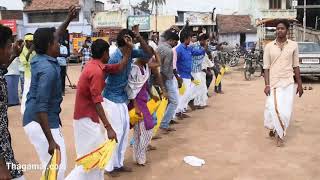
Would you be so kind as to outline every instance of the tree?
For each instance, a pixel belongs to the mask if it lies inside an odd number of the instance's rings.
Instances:
[[[163,5],[166,4],[166,0],[147,0],[148,3],[151,4],[152,8],[151,9],[151,13],[153,13],[153,9],[155,6],[156,12],[155,20],[156,26],[156,31],[157,33],[157,28],[158,14],[158,9],[159,5]]]
[[[151,14],[151,10],[149,8],[150,5],[147,0],[146,0],[142,1],[142,2],[138,4],[137,9],[142,10],[140,11],[144,12],[148,14]]]

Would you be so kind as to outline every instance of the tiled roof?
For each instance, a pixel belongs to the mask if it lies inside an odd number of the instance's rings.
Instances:
[[[32,0],[32,2],[23,9],[26,11],[35,11],[52,10],[64,10],[68,9],[71,5],[79,5],[79,0]]]
[[[257,31],[256,27],[254,27],[251,23],[251,19],[249,15],[217,15],[217,21],[218,31],[220,34],[235,33],[256,33]]]
[[[2,10],[4,11],[0,11],[1,15],[1,18],[4,19],[15,19],[22,20],[23,18],[23,14],[21,10]]]

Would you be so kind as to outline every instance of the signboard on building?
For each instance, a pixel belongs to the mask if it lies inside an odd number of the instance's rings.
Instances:
[[[93,20],[93,24],[94,28],[98,28],[109,27],[107,28],[114,27],[123,27],[123,24],[126,24],[126,20],[124,14],[118,11],[108,11],[106,12],[97,12]]]
[[[145,31],[151,30],[150,29],[150,16],[129,16],[128,19],[128,28],[131,29],[134,25],[138,25],[139,23],[140,30]]]
[[[0,20],[0,24],[1,24],[8,27],[12,30],[13,34],[16,34],[17,32],[17,25],[16,20]]]
[[[212,17],[212,13],[208,12],[185,12],[184,15],[184,21],[185,23],[188,19],[190,25],[213,25]]]

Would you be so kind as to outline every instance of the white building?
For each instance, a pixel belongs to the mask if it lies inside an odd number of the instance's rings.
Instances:
[[[239,12],[248,14],[252,16],[252,20],[272,19],[276,18],[280,18],[295,19],[297,16],[297,10],[292,8],[292,0],[238,0],[241,2],[241,6],[239,6]]]
[[[75,5],[81,7],[78,18],[72,22],[71,22],[69,28],[68,26],[69,33],[80,33],[88,35],[91,35],[92,31],[91,20],[92,15],[95,11],[96,6],[101,10],[101,2],[97,2],[97,4],[95,0],[32,0],[32,3],[26,6],[25,5],[23,16],[24,33],[34,33],[37,28],[46,27],[58,27],[64,21],[68,14],[68,9],[71,5]]]

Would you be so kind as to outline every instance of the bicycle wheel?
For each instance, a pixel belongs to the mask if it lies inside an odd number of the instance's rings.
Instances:
[[[251,77],[250,66],[247,64],[244,70],[244,75],[246,80],[249,81],[251,80]]]
[[[230,67],[234,67],[238,65],[239,61],[239,59],[237,57],[233,56],[228,64]]]

